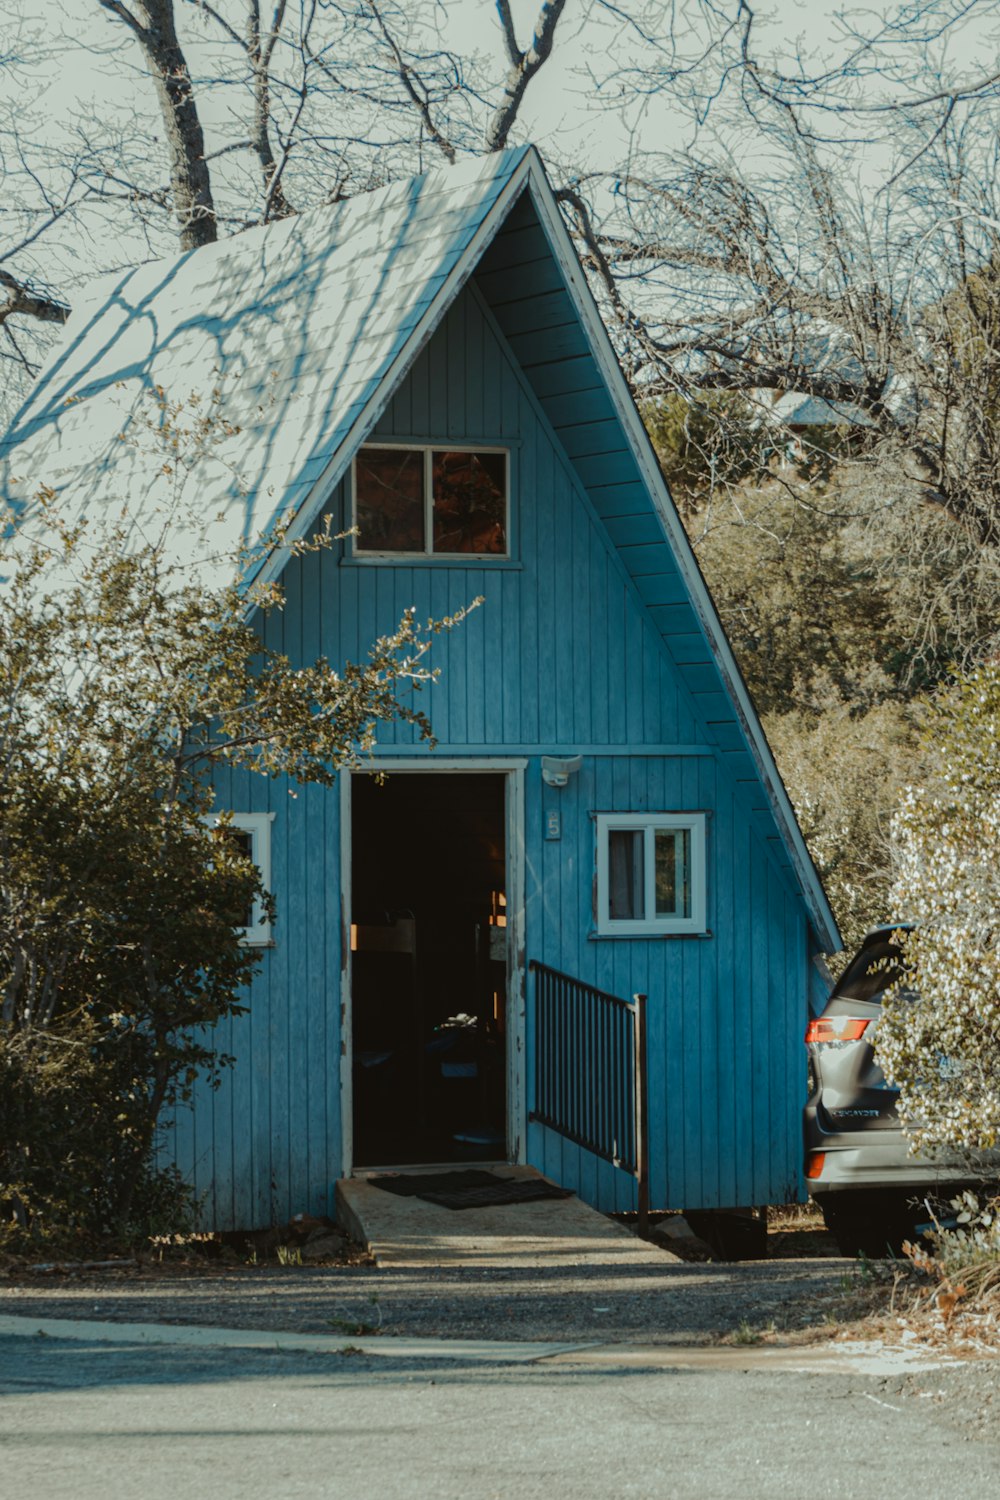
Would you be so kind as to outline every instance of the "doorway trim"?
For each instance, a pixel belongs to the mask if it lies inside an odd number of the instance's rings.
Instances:
[[[524,782],[528,759],[505,757],[442,757],[420,764],[413,757],[375,756],[358,771],[343,771],[340,777],[340,858],[341,950],[340,1005],[341,1051],[340,1072],[342,1176],[352,1176],[354,1165],[353,1033],[351,936],[353,871],[352,856],[352,777],[381,772],[414,775],[495,774],[505,778],[505,852],[507,887],[506,963],[506,1028],[507,1162],[523,1164],[526,1158],[526,1025],[527,983],[524,898],[525,845]]]

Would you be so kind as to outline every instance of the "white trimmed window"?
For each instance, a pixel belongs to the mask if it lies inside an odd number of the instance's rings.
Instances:
[[[271,827],[275,813],[234,813],[227,816],[224,827],[225,835],[243,855],[257,866],[264,889],[270,891],[271,871]],[[253,902],[245,913],[242,928],[243,941],[250,945],[264,946],[272,943],[272,928],[265,908],[259,899]],[[222,822],[221,817],[213,817],[209,820],[216,827]]]
[[[601,813],[596,815],[597,853],[597,933],[601,936],[657,936],[706,932],[705,813],[638,813]]]
[[[354,550],[357,555],[405,556],[409,555],[507,557],[509,553],[509,452],[504,448],[435,446],[372,445],[361,448],[353,465],[354,527]]]

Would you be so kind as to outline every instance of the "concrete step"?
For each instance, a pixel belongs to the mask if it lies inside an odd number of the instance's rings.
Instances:
[[[338,1224],[369,1249],[381,1267],[483,1267],[539,1269],[566,1267],[612,1268],[616,1265],[661,1265],[681,1260],[667,1250],[642,1241],[630,1231],[574,1197],[542,1200],[493,1207],[450,1210],[414,1197],[403,1197],[374,1186],[369,1179],[381,1174],[360,1174],[336,1183],[336,1214]],[[519,1179],[545,1180],[532,1166],[507,1166],[498,1169],[498,1175]]]

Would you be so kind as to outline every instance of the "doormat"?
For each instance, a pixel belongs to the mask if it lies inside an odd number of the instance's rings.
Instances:
[[[401,1196],[414,1196],[438,1206],[454,1210],[499,1206],[537,1200],[570,1197],[572,1192],[541,1179],[521,1179],[501,1177],[489,1171],[469,1170],[464,1171],[377,1177],[368,1178],[370,1184]]]

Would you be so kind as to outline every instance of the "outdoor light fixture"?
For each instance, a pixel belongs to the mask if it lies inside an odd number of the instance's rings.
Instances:
[[[565,787],[568,782],[570,775],[577,773],[582,765],[583,756],[578,755],[564,758],[550,756],[543,756],[541,760],[543,781],[548,785],[556,787]]]

